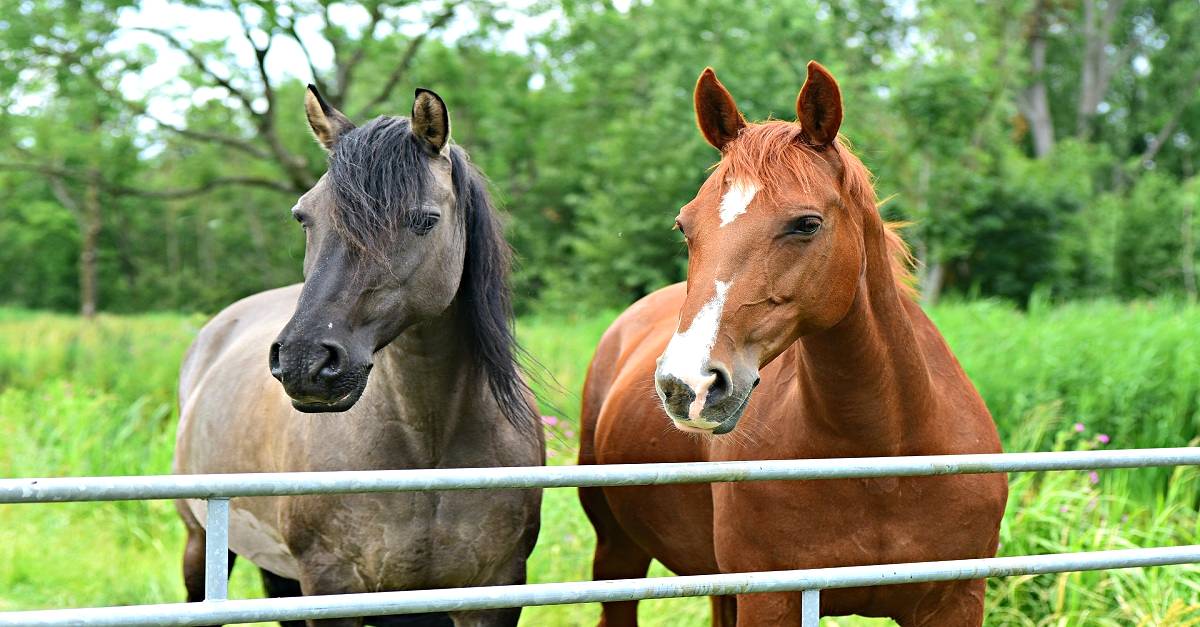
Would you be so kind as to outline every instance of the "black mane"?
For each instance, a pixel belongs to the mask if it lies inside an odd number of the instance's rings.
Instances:
[[[456,298],[470,351],[500,408],[510,422],[524,428],[536,428],[536,417],[517,359],[521,351],[514,336],[509,276],[511,252],[487,189],[487,180],[460,147],[450,144],[449,149],[457,208],[465,223],[466,249],[463,273]],[[353,248],[363,253],[379,250],[398,229],[415,227],[423,214],[422,208],[429,184],[429,151],[411,131],[408,118],[380,117],[340,137],[329,157],[329,174],[335,200],[334,223]]]

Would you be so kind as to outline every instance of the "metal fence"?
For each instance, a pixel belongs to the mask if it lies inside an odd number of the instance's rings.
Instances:
[[[1107,569],[1200,563],[1200,545],[997,558],[695,576],[333,595],[283,599],[227,600],[229,498],[284,495],[445,490],[650,485],[710,482],[832,479],[1200,465],[1200,447],[1125,450],[937,456],[579,466],[290,473],[22,479],[0,479],[0,503],[30,503],[194,498],[207,500],[206,595],[205,602],[0,613],[0,626],[87,625],[194,625],[452,611],[541,605],[802,590],[804,627],[818,625],[820,591],[825,589]]]

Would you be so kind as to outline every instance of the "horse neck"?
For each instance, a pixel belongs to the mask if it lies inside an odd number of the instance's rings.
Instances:
[[[891,269],[891,260],[881,219],[871,210],[864,226],[866,267],[858,286],[856,297],[847,315],[830,329],[804,337],[797,344],[797,359],[802,361],[797,382],[804,409],[802,417],[808,430],[814,429],[827,436],[820,441],[833,455],[860,456],[897,454],[904,449],[904,439],[917,433],[913,426],[932,411],[935,401],[927,364],[901,292]]]
[[[379,352],[376,370],[371,376],[380,378],[386,390],[386,410],[379,412],[381,419],[402,424],[404,428],[427,440],[430,446],[439,447],[445,445],[462,427],[468,417],[472,415],[472,403],[479,398],[480,384],[477,368],[466,343],[462,320],[456,302],[438,317],[418,323],[407,329]]]

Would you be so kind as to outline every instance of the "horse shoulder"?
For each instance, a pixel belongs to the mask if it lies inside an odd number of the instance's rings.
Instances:
[[[186,352],[181,367],[179,391],[181,403],[194,388],[207,369],[215,363],[223,352],[235,347],[246,330],[272,317],[271,313],[282,312],[286,323],[287,307],[293,306],[298,298],[301,283],[254,294],[235,302],[221,311],[202,327]]]
[[[299,293],[299,285],[259,293],[238,301],[220,312],[202,328],[185,355],[181,368],[179,387],[180,421],[177,430],[175,465],[177,471],[185,471],[210,447],[213,431],[207,423],[219,423],[220,431],[229,432],[236,429],[240,417],[264,414],[258,404],[283,402],[282,394],[238,394],[248,386],[259,390],[274,383],[268,372],[267,358],[270,341],[283,325]]]
[[[909,301],[907,306],[921,349],[924,353],[941,410],[937,412],[940,419],[928,441],[943,449],[933,452],[958,453],[997,453],[1002,451],[996,425],[984,401],[942,334],[917,303]]]
[[[628,367],[636,367],[640,364],[630,364],[630,359],[648,344],[654,344],[655,336],[664,334],[664,322],[672,319],[682,302],[684,294],[684,285],[680,283],[661,288],[637,301],[618,316],[602,336],[589,367],[585,380],[584,405],[594,404],[597,409],[607,395],[617,376]],[[666,330],[665,336],[669,338],[670,331]]]
[[[583,415],[584,449],[580,455],[585,461],[603,463],[699,460],[702,454],[696,440],[672,428],[662,408],[653,383],[657,357],[661,354],[675,329],[679,310],[685,295],[685,285],[674,284],[647,295],[624,311],[604,334],[593,359],[585,386]]]

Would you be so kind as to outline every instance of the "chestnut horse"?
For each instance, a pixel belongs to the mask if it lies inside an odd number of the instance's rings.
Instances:
[[[532,398],[516,364],[507,281],[509,252],[483,178],[461,149],[450,142],[449,116],[443,100],[429,90],[417,90],[411,119],[382,116],[358,128],[310,88],[305,101],[308,120],[319,142],[329,151],[329,171],[291,210],[306,232],[305,283],[256,294],[226,308],[203,328],[185,358],[180,379],[181,412],[174,466],[178,473],[314,471],[541,465],[545,452]],[[267,593],[273,597],[524,583],[526,560],[537,538],[541,495],[537,489],[237,498],[231,501],[229,539],[232,557],[240,555],[260,567]],[[176,502],[188,534],[184,557],[184,577],[189,602],[204,598],[205,503],[197,499]],[[516,627],[518,608],[366,620],[373,625]],[[309,625],[358,627],[363,618],[312,620]]]
[[[700,130],[722,159],[676,220],[689,246],[688,281],[654,292],[626,310],[602,337],[587,377],[583,398],[581,464],[826,458],[1000,452],[999,437],[988,410],[933,324],[916,304],[908,286],[909,253],[897,234],[880,217],[868,171],[837,137],[843,114],[840,90],[830,73],[813,61],[797,102],[798,123],[775,121],[749,125],[710,68],[700,76],[694,96]],[[596,579],[642,577],[653,557],[678,574],[759,571],[987,557],[995,554],[1008,488],[1003,474],[940,477],[733,483],[580,489],[580,498],[598,536],[592,572]],[[821,614],[890,617],[904,626],[970,626],[982,623],[985,582],[977,580],[825,591]],[[713,598],[714,624],[761,627],[800,624],[802,596],[797,592]],[[605,603],[600,624],[610,627],[636,625],[636,603]]]

